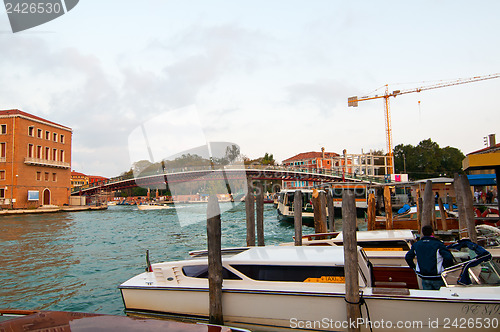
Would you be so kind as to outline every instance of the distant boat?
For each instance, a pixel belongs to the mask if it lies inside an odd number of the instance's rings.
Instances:
[[[141,204],[136,207],[140,210],[155,210],[168,209],[172,209],[173,207],[162,204]]]

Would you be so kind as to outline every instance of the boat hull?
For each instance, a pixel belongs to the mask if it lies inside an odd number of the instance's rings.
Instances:
[[[378,289],[366,288],[364,298],[366,305],[362,306],[363,321],[359,321],[361,330],[369,331],[370,323],[373,331],[384,331],[390,328],[406,331],[420,330],[425,331],[435,331],[440,329],[453,330],[464,326],[469,330],[484,330],[485,323],[497,324],[500,317],[500,302],[484,299],[471,299],[479,294],[456,289],[456,299],[452,298],[451,290],[443,288],[439,291],[412,290],[412,295],[399,295],[393,290],[381,289],[383,293],[373,294]],[[223,313],[225,324],[240,326],[263,331],[286,329],[299,329],[327,331],[347,331],[346,307],[343,292],[320,293],[295,291],[223,289]],[[165,287],[153,287],[149,288],[121,288],[127,312],[141,312],[160,313],[204,319],[208,317],[209,300],[207,288],[180,289]],[[482,294],[499,294],[495,287],[485,287],[480,290],[479,298]]]

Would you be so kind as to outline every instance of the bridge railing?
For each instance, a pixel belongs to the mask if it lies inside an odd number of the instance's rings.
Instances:
[[[165,171],[147,172],[142,173],[140,178],[144,178],[150,176],[156,176],[162,174],[171,174],[191,172],[199,172],[219,170],[241,170],[284,171],[316,175],[324,175],[339,178],[343,178],[348,181],[361,181],[379,183],[384,182],[384,178],[375,176],[360,175],[353,173],[345,173],[339,170],[328,169],[324,168],[312,168],[293,166],[269,165],[249,164],[251,165],[245,165],[243,169],[240,165],[215,165],[214,167],[210,166],[188,166],[180,168],[170,169],[165,169]],[[78,192],[84,190],[100,187],[120,182],[130,180],[135,178],[134,175],[122,175],[105,181],[101,181],[74,188],[72,189],[72,193]]]

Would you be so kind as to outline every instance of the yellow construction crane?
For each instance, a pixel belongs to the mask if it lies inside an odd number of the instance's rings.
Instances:
[[[477,76],[469,78],[444,81],[432,85],[422,86],[417,88],[402,90],[395,90],[389,93],[389,88],[387,84],[385,86],[385,93],[382,95],[365,96],[361,97],[355,96],[348,98],[348,107],[357,107],[359,102],[368,100],[384,98],[384,101],[386,140],[387,155],[389,156],[389,173],[394,174],[393,150],[392,137],[392,133],[389,98],[405,94],[424,91],[439,88],[462,84],[492,79],[500,77],[500,73],[494,74],[483,76]]]

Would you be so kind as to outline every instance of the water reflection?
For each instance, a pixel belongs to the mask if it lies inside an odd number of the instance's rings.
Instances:
[[[43,215],[3,216],[0,223],[0,249],[2,256],[0,263],[0,279],[2,283],[0,290],[0,298],[2,302],[7,303],[10,309],[17,306],[23,307],[31,303],[42,309],[52,306],[65,297],[73,295],[85,282],[75,275],[71,276],[71,267],[80,263],[79,259],[72,254],[72,244],[69,239],[74,238],[71,229],[73,222],[70,214],[45,214]]]
[[[145,252],[150,249],[151,262],[188,258],[188,251],[206,249],[206,222],[197,222],[181,228],[176,214],[169,210],[138,211],[134,206],[114,206],[105,211],[92,211],[41,215],[5,216],[0,218],[0,250],[2,254],[0,261],[0,308],[61,310],[113,314],[123,314],[122,300],[117,285],[143,271],[146,265]],[[246,240],[245,205],[240,204],[222,214],[222,247],[245,246]],[[292,241],[294,226],[277,222],[277,214],[272,205],[266,205],[264,213],[266,245]],[[206,219],[206,204],[194,204],[181,207],[186,216],[195,219]],[[304,234],[311,233],[313,228],[304,228]]]

